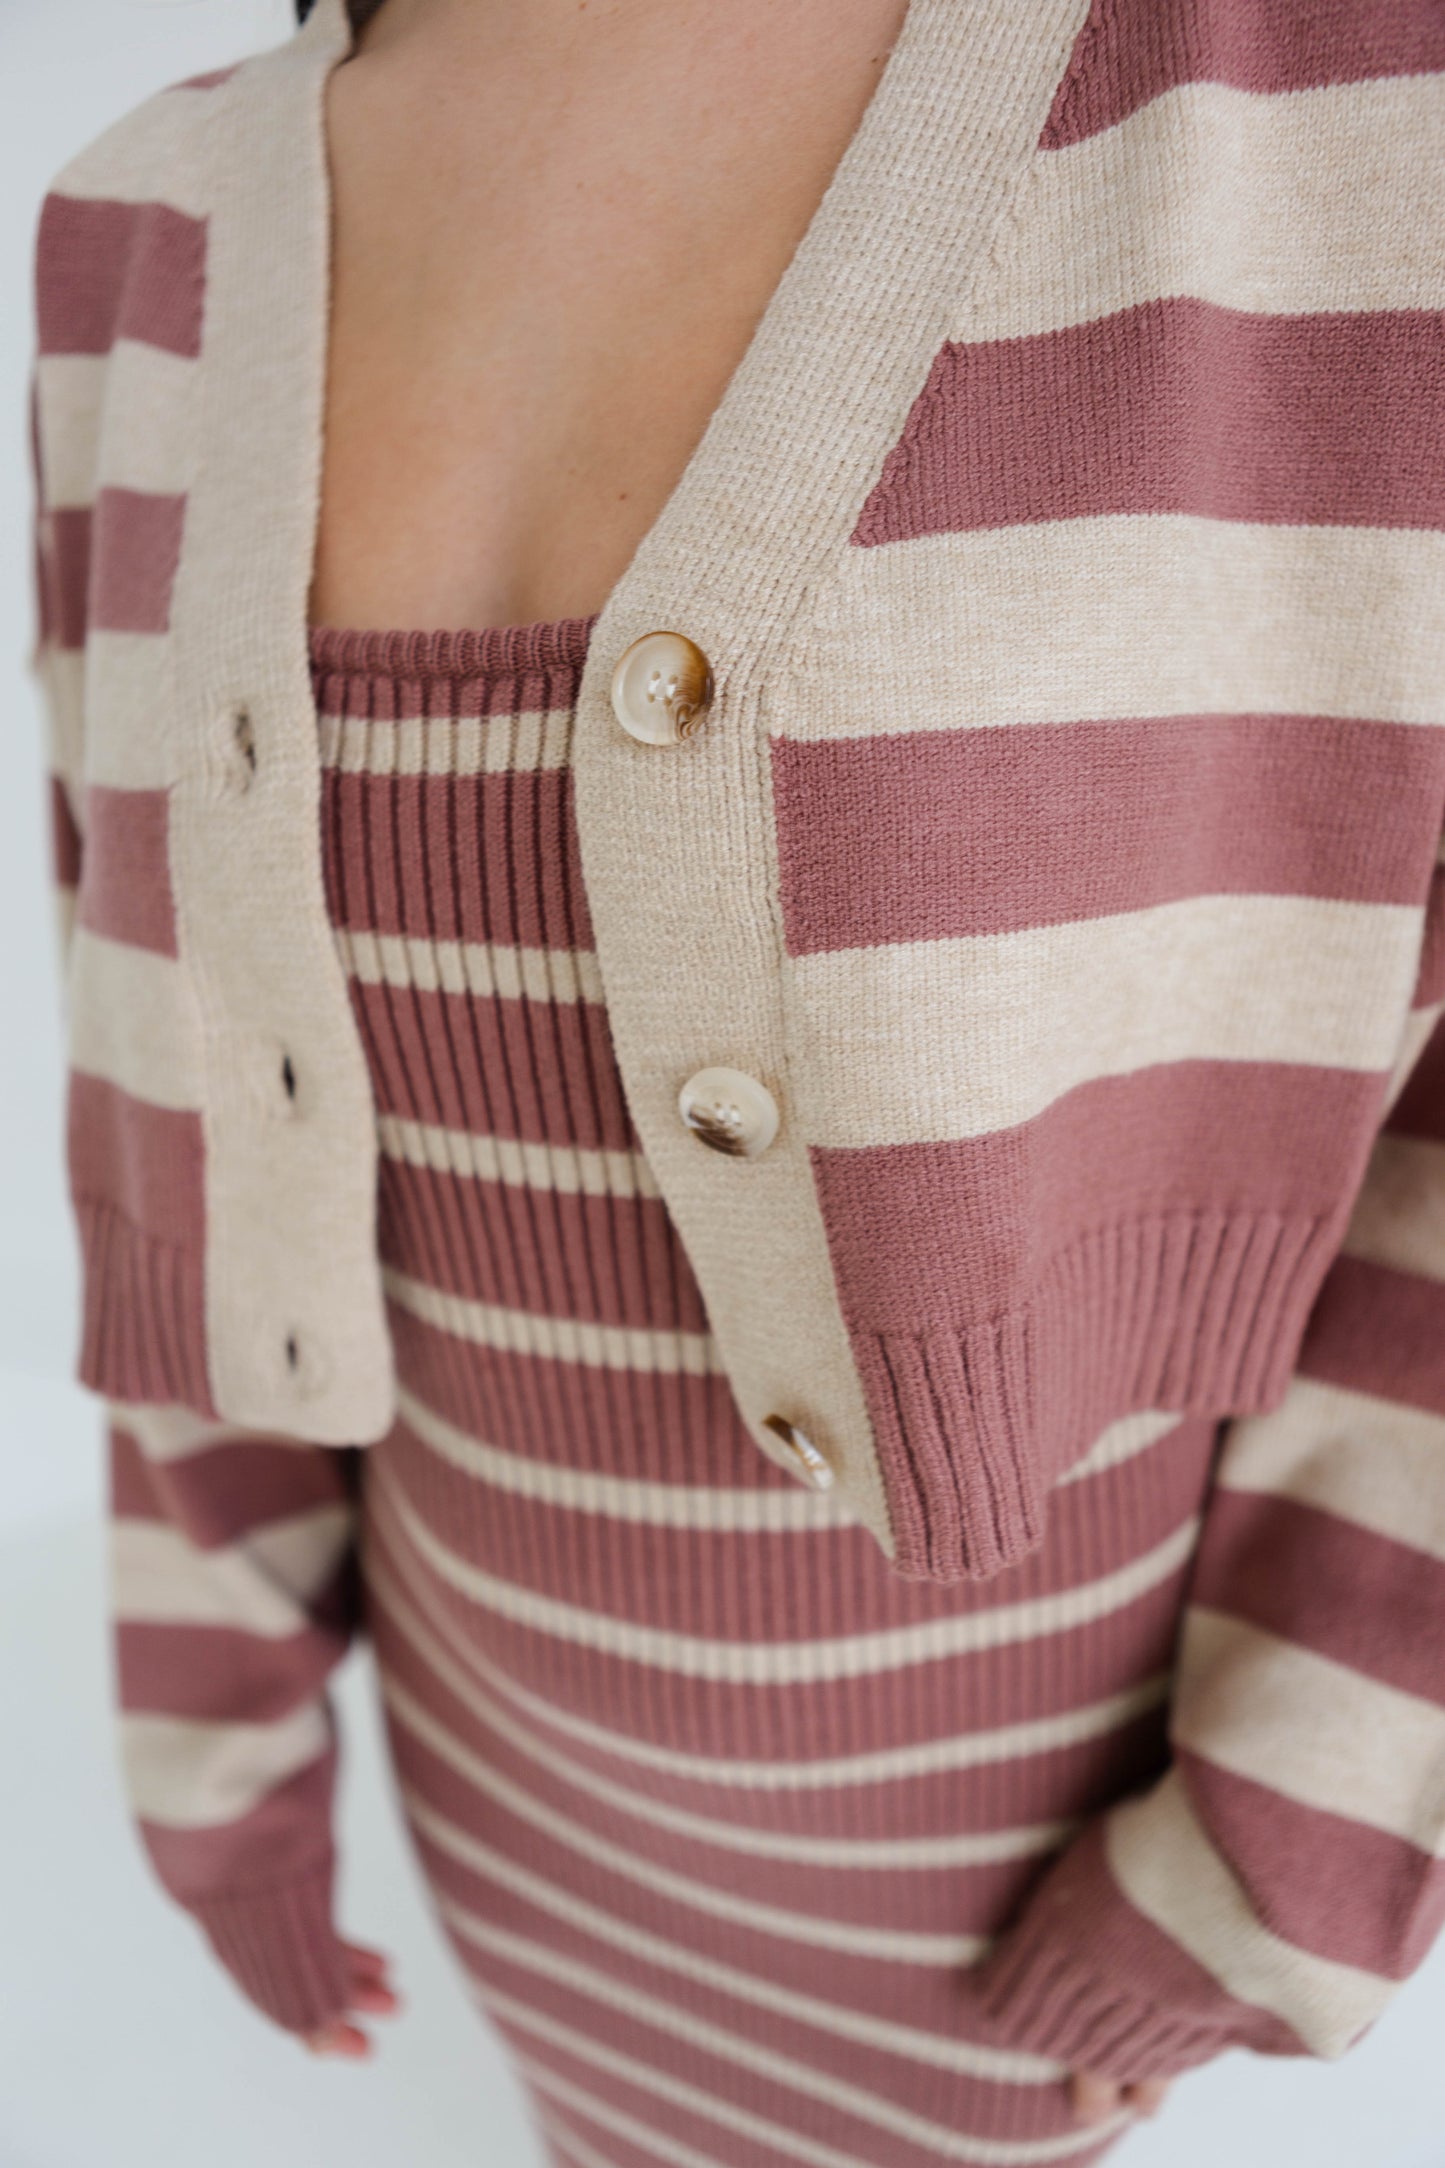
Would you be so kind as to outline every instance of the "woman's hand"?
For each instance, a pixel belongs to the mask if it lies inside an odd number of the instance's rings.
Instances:
[[[1070,2077],[1071,2103],[1076,2120],[1086,2124],[1104,2123],[1123,2109],[1139,2116],[1153,2116],[1169,2091],[1169,2080],[1155,2079],[1125,2083],[1084,2070],[1075,2070]]]
[[[310,2053],[362,2060],[372,2053],[372,2042],[369,2034],[348,2020],[350,2012],[379,2017],[395,2014],[400,2002],[387,1977],[390,1961],[386,1954],[344,1941],[341,1945],[349,1973],[349,1989],[345,2014],[301,2038]]]

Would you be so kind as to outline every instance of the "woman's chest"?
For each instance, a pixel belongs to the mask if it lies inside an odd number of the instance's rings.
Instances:
[[[770,12],[751,1],[723,31],[659,22],[643,38],[600,29],[563,46],[541,35],[476,54],[463,89],[439,81],[436,58],[399,46],[364,51],[333,75],[327,104],[334,233],[324,473],[311,612],[317,623],[488,625],[583,614],[600,607],[662,507],[700,438],[860,118],[905,11],[900,0],[854,0],[829,10],[826,47],[818,42],[815,5]]]

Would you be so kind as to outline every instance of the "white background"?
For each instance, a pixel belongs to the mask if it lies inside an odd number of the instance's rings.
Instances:
[[[74,1351],[75,1259],[60,1163],[61,1067],[38,710],[24,661],[32,631],[24,394],[31,350],[31,257],[36,209],[45,186],[66,157],[153,89],[288,34],[288,0],[0,0],[0,679],[7,722],[0,820],[0,1358],[0,2132],[0,2168],[332,2168],[539,2168],[540,2157],[501,2057],[465,2000],[426,1910],[394,1813],[366,1671],[354,1664],[342,1687],[348,1754],[343,1815],[345,1924],[397,1952],[409,2006],[371,2067],[316,2065],[251,2014],[205,1957],[192,1928],[153,1891],[120,1804],[111,1759],[96,1417],[69,1379]],[[1181,2083],[1164,2117],[1119,2150],[1121,2168],[1445,2168],[1445,1946],[1342,2065],[1275,2063],[1235,2055]]]

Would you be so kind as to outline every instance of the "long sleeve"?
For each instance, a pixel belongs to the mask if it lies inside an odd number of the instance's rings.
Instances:
[[[124,1778],[142,1837],[162,1884],[195,1918],[244,1992],[281,2026],[308,2031],[345,2006],[345,1974],[330,1911],[334,1859],[330,1819],[337,1753],[325,1682],[347,1648],[353,1617],[351,1458],[325,1448],[223,1432],[180,1406],[107,1406],[113,1549],[111,1585]],[[83,669],[85,638],[84,516],[47,489],[37,378],[31,376],[30,439],[34,488],[34,634],[28,660],[40,696],[49,780],[50,855],[64,984],[84,867]],[[72,1072],[71,1125],[78,1116]]]
[[[1426,950],[1397,1092],[1379,1134],[1345,1242],[1318,1298],[1288,1397],[1274,1412],[1232,1423],[1225,1432],[1178,1648],[1168,1772],[1087,1830],[1044,1877],[978,1977],[984,2000],[1018,2043],[1121,2079],[1171,2074],[1236,2043],[1266,2052],[1336,2057],[1358,2040],[1427,1951],[1445,1916],[1445,1020],[1445,876],[1437,873]]]
[[[111,1593],[122,1764],[128,1797],[151,1862],[168,1893],[190,1912],[244,1992],[279,2025],[304,2032],[345,2007],[345,1977],[332,1919],[332,1804],[338,1752],[326,1683],[350,1643],[355,1610],[351,1456],[324,1448],[221,1430],[177,1408],[129,1408],[108,1406],[111,1525]]]

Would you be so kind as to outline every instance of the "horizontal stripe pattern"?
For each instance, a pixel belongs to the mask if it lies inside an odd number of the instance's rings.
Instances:
[[[1445,68],[1445,32],[1432,10],[1396,0],[1365,8],[1339,7],[1263,12],[1238,0],[1181,0],[1165,12],[1143,0],[1104,7],[1094,0],[1041,137],[1044,148],[1056,152],[1118,123],[1139,107],[1183,83],[1217,81],[1260,96],[1280,97],[1328,85]]]
[[[1216,1],[1091,9],[988,278],[961,280],[935,363],[838,565],[822,567],[766,699],[787,970],[782,1120],[808,1140],[841,1303],[871,1403],[902,1577],[889,1577],[852,1516],[759,1460],[636,1134],[610,1040],[570,790],[575,706],[593,619],[472,634],[312,633],[326,899],[372,1079],[382,1148],[376,1219],[402,1394],[397,1425],[357,1468],[210,1421],[198,1018],[165,865],[180,735],[155,696],[188,536],[211,217],[194,152],[229,70],[167,94],[68,168],[41,218],[38,602],[58,729],[56,872],[76,897],[70,1151],[89,1277],[108,1292],[86,1321],[83,1373],[111,1387],[115,1609],[129,1782],[153,1860],[264,2002],[305,2013],[220,1933],[226,1894],[280,1874],[318,1935],[334,1753],[323,1687],[352,1626],[354,1508],[406,1803],[450,1932],[579,2153],[714,2163],[1080,2159],[1060,2085],[1062,2030],[1028,2031],[1079,1950],[1049,1952],[1002,2032],[968,1977],[1060,1865],[1095,1876],[1081,2021],[1135,2055],[1211,2051],[1227,2037],[1339,2053],[1424,1950],[1442,1909],[1434,1643],[1442,1544],[1428,1505],[1441,1411],[1439,1139],[1428,1046],[1367,1172],[1364,1148],[1440,987],[1428,889],[1445,797],[1437,734],[1445,502],[1434,466],[1444,294],[1423,171],[1438,136],[1445,51],[1418,7],[1332,8],[1286,25]],[[237,1100],[275,1109],[280,1048],[237,1043]],[[719,652],[722,731],[748,670]]]
[[[1430,310],[1273,317],[1178,296],[1023,341],[945,345],[854,532],[854,543],[871,548],[933,534],[1038,521],[1168,513],[1245,522],[1435,528],[1445,525],[1445,486],[1435,471],[1377,459],[1378,440],[1405,442],[1439,428],[1445,315]]]

